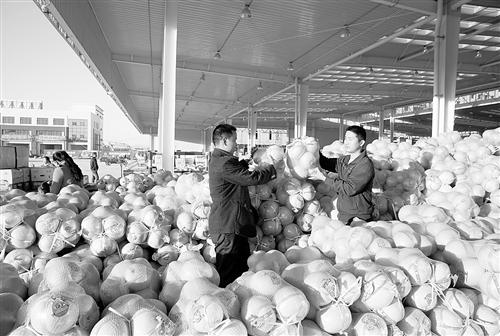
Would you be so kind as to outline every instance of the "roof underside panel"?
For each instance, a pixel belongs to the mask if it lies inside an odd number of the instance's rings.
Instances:
[[[360,114],[431,101],[433,93],[433,52],[423,53],[423,46],[434,44],[435,19],[377,48],[366,49],[386,37],[397,33],[425,16],[404,6],[412,7],[410,0],[388,5],[370,0],[337,1],[333,0],[231,0],[177,1],[177,59],[175,116],[177,128],[203,130],[231,116],[238,125],[246,126],[246,107],[253,104],[262,116],[257,119],[259,127],[284,127],[293,121],[295,89],[288,87],[297,80],[313,75],[308,82],[310,98],[308,119],[323,127],[333,127],[333,123],[320,121],[323,117],[344,115],[355,120]],[[161,71],[165,1],[51,0],[62,16],[78,34],[76,38],[105,77],[106,82],[128,113],[136,118],[141,132],[157,132],[161,86]],[[500,30],[497,0],[474,0],[462,7],[461,35],[457,87],[461,94],[498,87],[500,72],[498,53]],[[245,4],[249,4],[252,18],[239,18]],[[414,126],[404,125],[406,131],[421,135],[422,130]],[[263,100],[288,86],[287,91],[261,104]],[[431,9],[435,3],[427,0],[427,6],[423,1],[418,4]],[[347,60],[348,56],[363,50],[362,56]],[[316,75],[320,71],[335,63],[340,65]],[[492,126],[498,121],[499,115],[492,113]],[[216,61],[213,56],[219,51],[222,59]],[[342,37],[346,27],[351,35]],[[471,122],[472,127],[483,126]],[[464,116],[460,122],[467,122]]]

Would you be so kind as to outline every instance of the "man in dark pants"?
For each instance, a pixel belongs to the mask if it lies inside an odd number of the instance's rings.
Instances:
[[[97,153],[93,151],[90,163],[90,167],[92,174],[92,183],[95,183],[99,178],[98,170],[99,168],[97,161]]]
[[[237,147],[237,136],[235,127],[227,124],[220,124],[214,129],[212,139],[214,146],[209,163],[209,186],[213,204],[209,217],[209,228],[211,239],[215,245],[216,257],[216,268],[220,276],[220,282],[219,286],[223,288],[232,282],[248,269],[247,260],[250,255],[250,248],[247,238],[253,238],[257,235],[256,226],[258,219],[258,213],[252,206],[248,186],[264,184],[277,177],[274,165],[255,171],[249,171],[247,161],[240,161],[233,154]],[[284,163],[280,162],[280,166]]]

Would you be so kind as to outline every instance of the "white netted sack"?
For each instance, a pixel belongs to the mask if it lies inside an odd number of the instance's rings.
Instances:
[[[352,316],[351,312],[346,304],[341,302],[333,302],[328,305],[319,309],[316,313],[316,322],[322,329],[330,334],[340,333],[346,331],[351,324],[352,320]]]
[[[389,333],[387,325],[383,319],[377,315],[373,313],[352,313],[352,322],[349,328],[353,331],[355,335],[367,335],[388,336]]]
[[[224,320],[228,319],[229,315],[226,307],[218,297],[213,295],[205,294],[195,300],[191,300],[187,305],[185,309],[186,316],[189,323],[192,328],[199,332],[203,332],[207,333],[215,330],[222,324]]]
[[[397,323],[397,327],[405,334],[403,335],[412,336],[429,335],[431,331],[431,324],[430,320],[424,312],[419,309],[412,307],[405,307],[405,314],[402,320]]]
[[[259,295],[255,295],[243,302],[241,312],[241,317],[247,328],[249,334],[259,336],[268,334],[275,326],[277,319],[273,303],[269,298]]]
[[[286,152],[287,166],[294,177],[301,179],[305,179],[310,175],[311,171],[318,167],[319,163],[319,143],[315,138],[306,136],[295,140],[287,146]]]
[[[285,283],[273,296],[273,302],[281,322],[287,325],[298,323],[304,319],[309,312],[310,304],[303,292],[297,288],[291,285]]]

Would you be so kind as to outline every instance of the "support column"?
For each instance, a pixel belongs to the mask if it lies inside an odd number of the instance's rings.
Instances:
[[[343,142],[345,130],[344,117],[343,115],[340,116],[339,131],[339,135],[338,139]]]
[[[163,143],[162,154],[162,163],[165,170],[174,171],[175,135],[175,105],[176,83],[176,63],[177,41],[177,1],[165,1],[164,24],[164,39],[163,48],[162,71],[163,84],[162,88],[163,98],[163,113],[162,123],[159,125],[163,132],[162,143]]]
[[[159,104],[158,109],[159,107],[158,125],[157,129],[158,143],[158,151],[163,155],[167,155],[164,151],[163,138],[164,140],[164,130],[162,126],[163,124],[164,107],[163,100],[164,102],[163,95],[163,87],[160,91]],[[161,81],[161,85],[163,86],[163,81]]]
[[[315,138],[316,138],[316,120],[312,120],[311,125],[311,136]]]
[[[255,142],[255,137],[257,129],[257,112],[255,111],[254,110],[252,106],[249,106],[249,114],[251,117],[250,127],[249,136],[249,142],[250,150],[255,146],[256,140]]]
[[[298,79],[296,82],[296,100],[295,123],[295,138],[306,136],[307,130],[307,119],[308,97],[308,85],[306,84],[298,83]]]
[[[203,150],[205,153],[211,151],[212,139],[213,128],[211,127],[203,131],[203,135],[202,133],[203,141]]]
[[[433,104],[432,127],[432,136],[435,137],[442,133],[452,131],[454,127],[456,86],[457,74],[458,51],[461,8],[452,10],[450,5],[443,5],[443,1],[439,0],[438,7],[438,16],[436,26],[436,32],[434,54],[435,63],[434,64],[434,93]]]
[[[382,107],[379,113],[379,139],[383,139],[384,135],[384,116],[385,118],[384,110]]]
[[[294,135],[294,123],[287,121],[287,135],[290,143],[295,136]]]
[[[154,145],[154,135],[152,134],[150,134],[150,150],[153,151],[154,151],[155,146]]]
[[[392,108],[390,114],[391,112],[390,119],[390,142],[392,142],[394,141],[394,137],[395,119],[395,110],[396,109]]]

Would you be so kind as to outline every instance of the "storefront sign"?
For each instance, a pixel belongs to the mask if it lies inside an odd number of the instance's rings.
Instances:
[[[66,139],[66,137],[65,136],[49,135],[38,135],[34,138],[38,141],[65,141]]]
[[[0,138],[4,141],[13,140],[31,140],[31,136],[28,134],[2,134]]]

